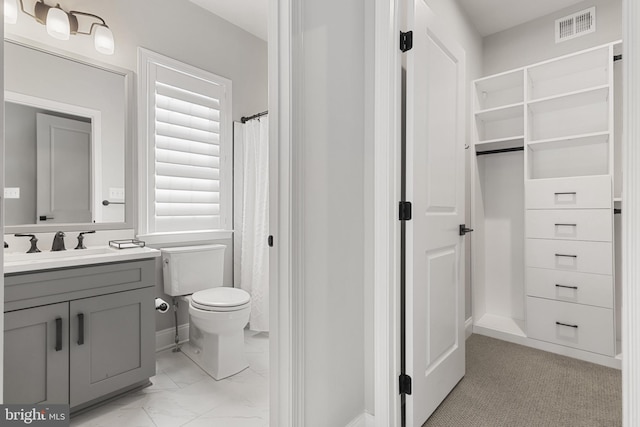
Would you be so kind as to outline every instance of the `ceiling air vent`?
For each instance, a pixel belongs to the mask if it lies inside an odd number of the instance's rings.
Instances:
[[[590,8],[556,20],[555,23],[555,38],[557,43],[595,32],[595,7]]]

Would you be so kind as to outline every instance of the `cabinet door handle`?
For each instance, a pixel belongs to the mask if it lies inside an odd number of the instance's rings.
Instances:
[[[558,195],[575,195],[578,193],[574,192],[556,192],[553,194]]]
[[[78,320],[78,339],[77,344],[79,345],[83,345],[84,343],[84,331],[85,327],[84,322],[84,314],[82,313],[77,314]]]
[[[564,326],[578,329],[578,325],[569,324],[556,321],[556,325]]]
[[[564,257],[577,258],[577,255],[561,254],[556,253],[555,256],[558,257]]]
[[[578,286],[570,286],[566,285],[556,284],[555,286],[560,288],[564,288],[577,290],[578,288]]]
[[[55,347],[55,351],[61,351],[62,349],[62,318],[58,316],[55,320],[56,326],[56,334]]]
[[[553,225],[558,226],[566,226],[577,227],[577,224],[563,223],[557,223]]]

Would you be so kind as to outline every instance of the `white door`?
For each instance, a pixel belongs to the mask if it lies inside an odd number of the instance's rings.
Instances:
[[[461,379],[465,371],[464,302],[464,237],[459,236],[459,225],[464,222],[464,186],[465,104],[465,51],[447,35],[423,0],[413,0],[408,13],[408,28],[413,30],[413,48],[406,53],[406,199],[413,203],[413,220],[406,222],[406,373],[412,377],[412,394],[407,396],[406,405],[407,427],[420,427]]]
[[[91,166],[91,123],[39,113],[37,113],[37,223],[92,223],[91,202],[91,190],[92,186],[90,164]]]

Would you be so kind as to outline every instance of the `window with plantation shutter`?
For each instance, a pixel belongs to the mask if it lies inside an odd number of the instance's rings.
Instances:
[[[149,233],[181,232],[230,229],[232,175],[230,157],[231,139],[231,81],[148,51],[141,50],[141,78],[146,78],[145,87],[147,127],[146,131],[147,151],[147,199],[146,228]]]

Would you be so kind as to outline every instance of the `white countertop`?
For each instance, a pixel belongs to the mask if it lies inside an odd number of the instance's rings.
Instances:
[[[48,269],[64,268],[96,264],[118,262],[152,258],[161,256],[161,251],[145,247],[137,248],[117,249],[106,246],[100,246],[76,250],[72,249],[55,252],[46,251],[31,254],[23,253],[9,252],[4,254],[4,274],[17,273],[23,273]]]

